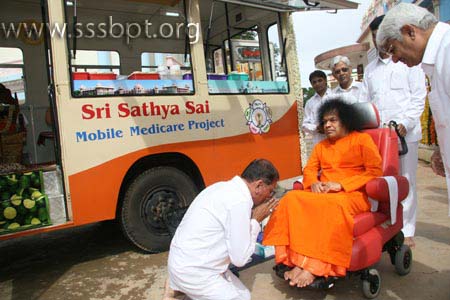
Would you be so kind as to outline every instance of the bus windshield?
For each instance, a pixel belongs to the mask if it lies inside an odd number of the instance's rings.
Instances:
[[[129,5],[124,0],[113,0],[107,2],[108,10],[104,9],[105,1],[78,0],[71,5],[66,5],[69,27],[74,34],[68,45],[71,65],[70,69],[72,80],[72,96],[78,97],[152,95],[194,94],[189,51],[189,37],[187,33],[187,21],[184,1],[174,1],[173,5],[165,5],[154,2],[136,3]]]

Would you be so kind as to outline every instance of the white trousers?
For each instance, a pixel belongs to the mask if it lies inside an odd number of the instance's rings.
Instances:
[[[450,139],[449,141],[450,137],[449,135],[450,131],[447,126],[446,128],[436,128],[436,129],[438,136],[439,145],[443,163],[444,164],[446,179],[448,198],[448,214],[450,217]]]
[[[448,214],[450,217],[450,168],[448,165],[445,168],[446,180],[447,187],[448,199],[448,203],[449,205],[448,210]]]
[[[409,193],[406,199],[402,202],[403,208],[403,232],[405,237],[413,237],[415,234],[416,221],[417,209],[417,199],[416,178],[418,163],[418,150],[419,142],[407,142],[408,149],[408,153],[406,155],[400,156],[400,170],[401,174],[407,178],[409,182]]]
[[[193,300],[251,300],[251,295],[249,291],[235,275],[229,270],[222,274],[218,274],[208,278],[207,282],[199,282],[198,277],[193,274],[177,274],[169,269],[169,278],[170,286],[173,290],[180,291]]]

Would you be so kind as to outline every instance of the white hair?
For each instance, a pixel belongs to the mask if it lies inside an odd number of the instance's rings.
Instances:
[[[437,18],[427,10],[417,5],[406,3],[401,3],[389,10],[384,18],[378,30],[376,40],[378,45],[382,46],[387,40],[397,40],[401,42],[403,39],[401,32],[401,28],[405,25],[412,25],[423,30],[427,30],[438,22]]]
[[[334,68],[338,63],[342,62],[346,64],[347,66],[351,67],[351,64],[349,58],[345,56],[342,56],[338,55],[333,58],[332,61],[331,66],[330,64],[331,69],[335,69]]]

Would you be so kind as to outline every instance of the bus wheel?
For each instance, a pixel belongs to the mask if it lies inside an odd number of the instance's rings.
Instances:
[[[198,189],[194,183],[184,172],[172,167],[158,167],[147,170],[135,178],[130,184],[125,193],[119,217],[122,229],[126,236],[134,245],[147,252],[159,252],[168,250],[171,238],[171,234],[174,230],[170,228],[174,220],[168,220],[168,216],[177,216],[182,217],[182,214],[176,212],[187,210],[186,209],[198,193]]]

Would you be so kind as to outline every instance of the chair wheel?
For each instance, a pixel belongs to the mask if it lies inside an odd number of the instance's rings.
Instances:
[[[363,293],[366,298],[371,299],[375,298],[379,295],[381,288],[381,278],[378,271],[375,269],[372,269],[368,270],[367,275],[365,279],[363,279],[363,283],[362,287]]]
[[[411,272],[410,271],[412,266],[412,252],[409,246],[403,244],[397,251],[395,254],[395,268],[397,273],[402,276],[406,275]]]

